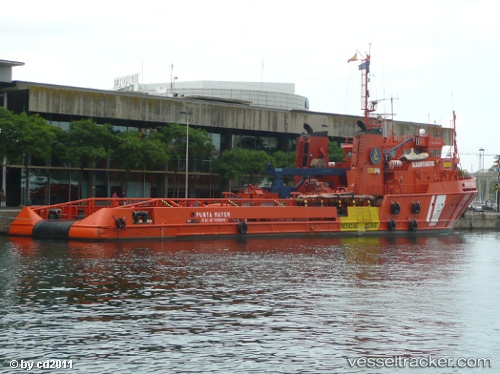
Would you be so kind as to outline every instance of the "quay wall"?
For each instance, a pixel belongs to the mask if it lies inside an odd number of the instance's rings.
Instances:
[[[496,230],[500,231],[500,213],[493,213],[489,212],[485,213],[479,213],[467,212],[457,223],[455,227],[456,230]],[[0,235],[7,235],[11,222],[15,219],[21,208],[2,208],[0,211]]]
[[[3,206],[1,210],[0,208],[0,235],[7,235],[11,223],[17,216],[20,210],[20,207],[19,209],[13,208],[3,208]]]
[[[496,230],[500,231],[500,213],[487,212],[481,213],[467,212],[457,223],[455,227],[456,230]]]

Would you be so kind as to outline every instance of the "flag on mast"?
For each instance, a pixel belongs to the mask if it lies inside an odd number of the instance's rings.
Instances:
[[[357,53],[358,52],[356,52],[353,57],[348,60],[347,62],[356,61],[358,60]]]

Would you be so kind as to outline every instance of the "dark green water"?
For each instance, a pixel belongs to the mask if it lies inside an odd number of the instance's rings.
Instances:
[[[500,233],[461,233],[442,237],[382,239],[378,238],[322,239],[248,239],[245,243],[228,240],[217,241],[149,242],[103,244],[44,242],[0,237],[0,372],[22,372],[22,368],[12,369],[8,365],[63,359],[73,369],[39,370],[33,367],[32,372],[153,373],[175,373],[221,372],[339,373],[392,372],[396,369],[349,367],[347,358],[403,356],[409,358],[435,357],[460,358],[492,358],[492,368],[478,371],[495,372],[500,366]],[[442,368],[438,369],[401,369],[396,372],[468,372],[472,369]]]

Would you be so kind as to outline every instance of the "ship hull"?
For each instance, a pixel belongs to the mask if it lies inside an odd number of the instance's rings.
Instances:
[[[40,239],[52,239],[94,241],[145,240],[172,240],[186,238],[208,238],[258,236],[302,236],[306,235],[325,236],[357,236],[443,234],[451,232],[456,222],[467,208],[474,196],[474,192],[465,192],[455,187],[453,192],[445,192],[437,190],[433,193],[383,196],[375,205],[370,199],[337,199],[335,205],[328,199],[315,198],[308,203],[290,199],[212,199],[208,200],[190,199],[137,199],[129,201],[118,199],[90,199],[44,207],[24,207],[10,226],[9,234],[13,236],[25,236]]]

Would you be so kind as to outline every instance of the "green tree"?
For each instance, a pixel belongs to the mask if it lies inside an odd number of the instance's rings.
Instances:
[[[329,161],[334,162],[340,162],[345,160],[344,156],[344,152],[343,150],[337,141],[331,141],[330,140],[328,149],[329,147],[328,153],[329,157]]]
[[[138,131],[126,131],[118,134],[117,137],[118,140],[117,147],[113,150],[112,155],[121,161],[121,165],[125,170],[139,169],[154,168],[155,165],[164,162],[168,159],[168,153],[165,144],[159,139],[153,136],[146,136]]]
[[[193,128],[189,126],[189,145],[188,149],[189,165],[189,170],[196,170],[204,160],[212,160],[216,154],[216,150],[209,133],[202,129]],[[181,160],[185,160],[187,130],[186,126],[178,124],[168,124],[157,129],[152,135],[166,144],[167,150],[171,159]],[[174,183],[178,186],[178,168],[175,169]]]
[[[99,125],[91,119],[81,119],[83,120],[72,121],[65,137],[65,144],[66,148],[65,159],[69,161],[74,165],[78,165],[82,168],[105,158],[110,154],[111,150],[117,143],[116,135],[112,133],[111,125],[107,124]]]
[[[295,167],[296,159],[296,153],[294,152],[289,152],[277,151],[272,154],[272,158],[274,161],[273,165],[278,168],[291,168]]]
[[[52,146],[52,165],[63,165],[65,160],[66,148],[65,144],[66,136],[66,132],[59,127],[52,126],[53,131],[56,137],[54,142]]]
[[[150,136],[146,136],[138,131],[126,131],[118,134],[117,137],[118,141],[117,146],[113,151],[112,155],[121,161],[121,166],[126,170],[127,174],[124,185],[126,190],[128,190],[127,182],[128,180],[128,173],[134,169],[144,170],[149,167],[152,168],[156,165],[163,163],[168,159],[168,152],[166,146],[158,137],[154,136],[154,131]]]
[[[107,158],[110,154],[112,149],[116,147],[117,141],[117,136],[112,132],[112,128],[110,124],[99,125],[91,119],[81,119],[83,120],[71,121],[69,129],[65,132],[64,141],[64,150],[62,153],[62,159],[80,167],[79,190],[79,195],[82,199],[83,169],[87,166],[94,166],[97,162]],[[91,173],[91,179],[93,180],[95,174]],[[95,194],[92,190],[91,197]]]
[[[197,166],[200,167],[200,163],[204,160],[212,160],[217,154],[216,148],[210,135],[206,130],[189,127],[189,159],[195,161]]]
[[[37,114],[29,116],[25,113],[15,114],[3,108],[0,108],[0,124],[2,144],[0,156],[14,162],[20,160],[23,155],[26,155],[24,165],[28,165],[29,156],[47,160],[50,156],[52,151],[52,145],[56,138],[54,129],[41,117]]]
[[[30,186],[29,179],[29,161],[31,157],[48,161],[52,151],[52,146],[56,138],[54,128],[48,124],[45,119],[36,114],[29,117],[26,113],[14,114],[1,107],[0,118],[0,124],[2,144],[1,151],[2,162],[6,158],[12,162],[18,161],[22,159],[25,167],[25,179],[24,201],[28,202],[29,190]]]
[[[0,107],[0,156],[2,161],[6,158],[13,161],[12,159],[12,155],[10,155],[10,151],[15,143],[16,139],[12,137],[13,133],[15,119],[14,114],[10,111],[3,107]]]
[[[259,151],[245,150],[246,154],[245,156],[247,160],[246,168],[246,172],[250,175],[250,182],[255,184],[256,176],[258,175],[262,175],[268,162],[271,162],[272,158],[266,152],[261,150]]]
[[[168,152],[171,158],[176,159],[182,159],[185,157],[186,137],[186,127],[178,124],[168,124],[168,125],[159,127],[156,132],[155,137],[156,137],[162,140],[162,142],[166,144]],[[190,127],[190,136],[193,131]]]
[[[239,161],[235,155],[235,150],[226,150],[222,152],[219,158],[216,159],[213,165],[213,170],[219,174],[221,182],[221,187],[229,184],[228,190],[231,190],[231,180],[240,180],[243,175],[244,171]],[[235,149],[241,150],[239,147]]]
[[[159,127],[153,136],[163,141],[167,146],[170,157],[176,159],[185,159],[186,141],[187,132],[186,130],[186,126],[178,124],[168,124],[170,125]],[[216,150],[209,133],[202,129],[193,128],[190,125],[189,130],[189,160],[197,160],[210,159],[214,157]]]
[[[250,183],[255,183],[256,176],[263,173],[267,163],[272,161],[272,158],[264,151],[258,151],[239,148],[224,151],[214,164],[214,169],[220,176],[222,182],[229,183],[229,189],[231,189],[230,182],[232,180],[237,180],[241,184],[244,176],[248,175],[250,178]]]

